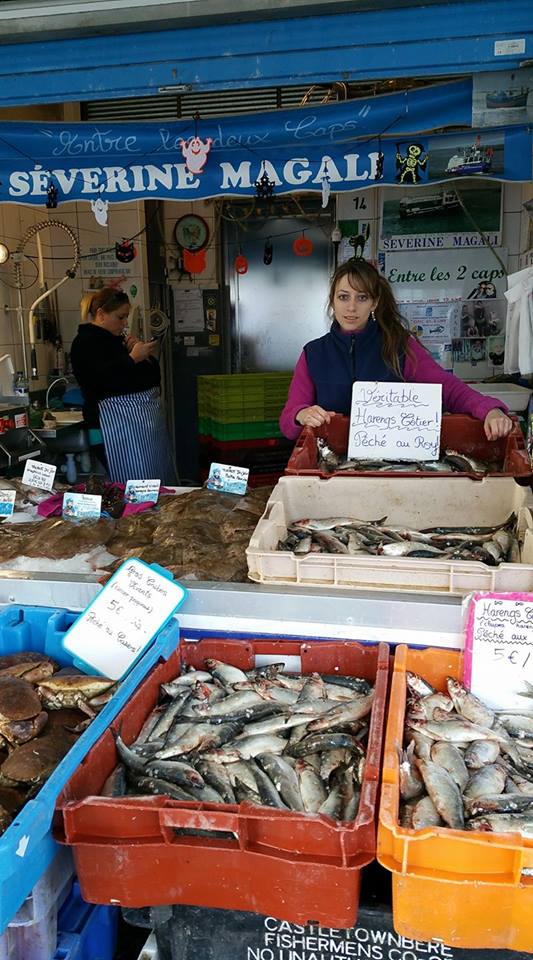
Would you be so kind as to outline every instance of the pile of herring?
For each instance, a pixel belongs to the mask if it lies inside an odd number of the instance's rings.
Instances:
[[[104,785],[103,796],[162,794],[175,799],[234,804],[244,802],[281,809],[321,814],[346,822],[357,816],[374,688],[364,679],[344,676],[300,675],[283,673],[283,662],[245,671],[215,659],[207,659],[205,670],[188,670],[161,687],[162,703],[152,711],[134,743],[126,745],[119,734],[114,734],[120,761]]]

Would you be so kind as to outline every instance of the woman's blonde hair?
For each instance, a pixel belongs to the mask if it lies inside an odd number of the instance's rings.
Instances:
[[[334,317],[333,303],[337,285],[345,276],[353,288],[367,294],[371,300],[378,301],[374,311],[375,319],[381,331],[383,360],[396,375],[403,379],[402,366],[402,359],[410,353],[409,346],[410,335],[404,324],[402,317],[398,309],[390,284],[370,263],[361,259],[351,259],[337,268],[331,280],[328,301],[328,312]]]
[[[126,304],[130,303],[128,295],[124,292],[111,287],[107,287],[95,292],[87,292],[82,298],[80,304],[81,317],[82,322],[93,321],[99,308],[105,312],[109,313]]]

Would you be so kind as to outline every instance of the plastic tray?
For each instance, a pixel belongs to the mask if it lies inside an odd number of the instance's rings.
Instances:
[[[486,439],[482,422],[466,415],[452,414],[442,416],[441,450],[452,449],[478,459],[498,461],[502,467],[502,471],[489,475],[500,478],[509,476],[531,480],[532,469],[527,451],[524,437],[516,419],[512,431],[507,437],[491,442]],[[367,471],[345,471],[329,473],[318,465],[316,441],[318,437],[324,439],[335,453],[346,456],[348,445],[349,417],[335,415],[329,424],[324,424],[321,428],[304,427],[296,443],[285,472],[286,475],[305,476],[318,476],[324,478],[343,476],[381,477],[387,476],[387,472]],[[415,476],[420,477],[442,478],[448,476],[456,478],[470,476],[474,479],[480,479],[479,475],[453,472],[437,474],[429,471],[407,471],[393,474],[398,479]]]
[[[172,619],[160,632],[155,641],[121,684],[115,694],[93,721],[56,768],[34,799],[27,802],[0,839],[0,933],[3,931],[59,850],[51,832],[52,817],[57,796],[69,777],[123,706],[151,667],[174,650],[178,641],[179,633],[177,621]],[[0,653],[5,654],[25,650],[44,652],[54,658],[63,666],[72,664],[72,657],[64,651],[62,643],[66,631],[80,614],[54,608],[9,606],[0,610]]]
[[[0,960],[49,960],[53,954],[57,943],[57,926],[58,911],[67,896],[72,885],[74,867],[70,851],[60,848],[54,859],[37,882],[30,895],[15,915],[0,938]]]
[[[200,433],[218,440],[224,441],[273,438],[282,438],[277,419],[267,420],[260,419],[228,424],[220,422],[210,417],[204,417],[199,420],[198,427]]]
[[[436,938],[453,947],[533,951],[533,841],[517,835],[480,834],[441,828],[429,828],[418,831],[398,826],[399,792],[398,748],[402,744],[406,694],[406,669],[418,673],[439,689],[445,689],[446,675],[462,676],[462,654],[430,648],[422,651],[410,650],[402,644],[396,651],[386,735],[378,835],[378,861],[393,873],[393,926],[402,936],[421,941]]]
[[[511,478],[488,478],[478,482],[465,478],[461,484],[450,478],[435,477],[429,482],[426,478],[367,477],[353,478],[337,477],[334,484],[318,477],[282,477],[274,489],[246,550],[250,580],[263,583],[309,585],[465,595],[474,590],[533,590],[533,521],[530,510],[533,505],[533,496],[528,487],[520,486]],[[517,512],[524,543],[519,564],[502,563],[497,567],[490,567],[480,562],[338,555],[318,553],[301,557],[290,552],[277,550],[278,541],[285,537],[288,524],[297,519],[351,516],[369,520],[386,516],[389,523],[421,528],[443,524],[463,525],[477,524],[492,525],[503,521],[513,512]]]
[[[481,383],[477,382],[470,384],[477,392],[494,397],[505,403],[511,411],[519,412],[527,409],[530,397],[532,392],[529,388],[512,383],[499,383],[495,382],[487,383]]]
[[[375,694],[359,811],[355,822],[343,825],[322,816],[280,811],[248,804],[232,805],[178,802],[162,797],[108,799],[97,796],[118,759],[111,731],[107,731],[66,785],[58,801],[56,835],[72,846],[83,897],[91,902],[120,904],[126,906],[185,904],[262,912],[299,924],[312,920],[328,926],[352,927],[357,915],[361,868],[375,857],[375,816],[389,657],[387,645],[365,647],[353,642],[300,643],[295,641],[210,639],[181,645],[175,655],[152,671],[113,724],[117,728],[121,723],[124,741],[132,742],[158,698],[160,683],[176,675],[183,663],[201,666],[206,657],[215,657],[247,669],[253,666],[258,655],[300,657],[302,672],[353,674],[375,680]],[[213,838],[182,835],[184,830],[213,831]]]
[[[57,948],[50,960],[112,960],[115,952],[118,922],[118,909],[113,907],[93,906],[82,900],[79,884],[75,882],[71,892],[58,915],[58,931]]]

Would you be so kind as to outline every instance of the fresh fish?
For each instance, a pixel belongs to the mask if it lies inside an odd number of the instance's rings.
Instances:
[[[410,671],[406,671],[406,680],[408,688],[414,693],[421,697],[425,697],[436,692],[434,687],[423,678],[416,674]]]
[[[378,550],[379,554],[392,557],[409,556],[429,557],[438,555],[443,557],[444,551],[430,544],[421,544],[410,541],[401,541],[403,542],[389,543],[381,545]]]
[[[436,809],[444,821],[449,827],[460,830],[464,828],[464,818],[462,797],[459,788],[447,770],[432,761],[420,761],[418,763],[420,773],[422,777],[427,791]]]
[[[430,796],[428,795],[419,799],[416,803],[411,818],[412,828],[417,830],[433,826],[443,826],[444,822],[433,802]]]
[[[312,721],[308,725],[308,729],[310,733],[323,731],[334,728],[340,725],[358,720],[368,715],[371,711],[373,699],[373,690],[365,696],[358,696],[354,695],[354,699],[350,702],[336,706],[317,719]]]
[[[433,740],[446,740],[453,743],[467,743],[471,741],[482,739],[491,739],[505,744],[505,737],[496,731],[472,723],[465,718],[457,719],[453,719],[439,723],[432,721],[423,723],[419,721],[411,723],[411,726]]]
[[[328,784],[332,772],[340,766],[347,766],[349,761],[350,753],[344,748],[338,748],[326,751],[319,755],[311,755],[314,756],[319,756],[319,769],[321,780]],[[305,759],[309,763],[311,754]]]
[[[244,690],[226,697],[222,701],[218,701],[213,704],[209,701],[200,703],[193,706],[189,712],[190,717],[196,719],[203,717],[211,718],[216,717],[223,717],[237,712],[254,704],[264,703],[263,699],[256,689],[251,690]]]
[[[464,791],[470,776],[461,753],[459,749],[453,744],[445,741],[434,742],[431,752],[431,760],[443,767],[451,776],[459,788],[462,793]]]
[[[190,801],[193,797],[186,791],[177,785],[154,777],[140,776],[135,779],[135,785],[141,794],[156,795],[167,795],[173,799]]]
[[[182,691],[183,687],[191,687],[195,686],[197,682],[208,682],[212,680],[211,672],[196,670],[191,670],[181,674],[170,683],[164,684],[161,686],[169,696],[175,696]]]
[[[146,775],[177,784],[186,788],[191,786],[198,787],[204,786],[204,781],[200,773],[193,767],[190,764],[178,761],[155,760],[148,763],[146,767]]]
[[[434,709],[440,709],[449,712],[453,710],[453,704],[449,697],[442,693],[438,692],[421,698],[417,702],[417,706],[422,715],[428,720],[433,720]]]
[[[521,715],[499,714],[499,719],[511,737],[521,740],[533,738],[533,717]]]
[[[287,741],[279,737],[269,735],[243,737],[229,744],[225,750],[219,751],[221,753],[236,754],[239,759],[248,759],[253,758],[262,753],[270,753],[281,754],[287,746]]]
[[[304,805],[300,790],[298,777],[295,771],[283,757],[272,754],[258,754],[255,761],[272,782],[281,798],[290,809],[297,810],[304,810]]]
[[[279,809],[288,810],[287,806],[283,801],[275,785],[269,777],[260,766],[255,765],[253,770],[256,781],[260,799],[262,804]]]
[[[464,761],[467,768],[471,770],[479,769],[485,765],[494,763],[500,754],[500,750],[499,746],[495,741],[489,740],[474,740],[469,745],[465,752]]]
[[[125,744],[118,732],[111,728],[111,732],[114,739],[118,755],[123,764],[130,770],[145,776],[147,761],[136,754]]]
[[[530,813],[518,813],[493,814],[481,817],[472,818],[467,824],[467,829],[473,831],[478,831],[500,833],[518,833],[525,831],[529,834],[533,829],[533,819]]]
[[[182,715],[185,708],[191,697],[191,691],[185,688],[173,700],[170,705],[161,716],[151,732],[151,739],[156,740],[167,735],[176,718]]]
[[[351,698],[354,690],[358,693],[365,695],[369,693],[372,688],[368,681],[362,678],[331,674],[321,676],[325,683],[328,696],[333,696],[338,693],[342,693],[345,697]]]
[[[297,702],[323,700],[327,697],[325,684],[322,678],[319,674],[314,673],[309,676],[301,690]]]
[[[424,791],[424,782],[414,761],[414,754],[415,744],[412,740],[404,751],[400,751],[399,781],[400,785],[400,795],[402,800],[406,801],[414,799],[420,796]]]
[[[409,736],[415,745],[415,754],[420,759],[431,759],[431,748],[434,741],[431,739],[425,736],[419,731],[412,729],[409,732]]]
[[[303,537],[298,541],[294,547],[294,554],[307,554],[311,551],[313,543],[313,539],[311,535],[308,535]]]
[[[331,733],[315,733],[308,736],[298,743],[288,748],[287,753],[297,758],[304,757],[308,754],[315,753],[320,753],[325,750],[341,748],[346,748],[355,752],[359,751],[362,752],[360,745],[352,736],[346,734],[330,732]]]
[[[448,534],[465,533],[473,535],[480,534],[492,534],[499,530],[513,527],[516,522],[516,516],[513,512],[505,521],[497,525],[491,526],[472,526],[454,527],[450,526],[446,527],[440,526],[438,527],[426,528],[421,531],[423,533]]]
[[[121,797],[125,795],[127,783],[127,771],[124,763],[119,763],[107,778],[100,794],[105,797]]]
[[[212,724],[202,723],[204,724],[191,725],[185,734],[178,740],[158,752],[157,758],[161,760],[168,759],[185,754],[216,748],[221,746],[241,732],[242,726],[236,723]]]
[[[230,685],[240,681],[245,681],[247,678],[245,673],[241,670],[231,665],[224,663],[212,658],[208,658],[205,662],[213,677],[221,682],[225,685],[228,684]]]
[[[342,785],[340,782],[333,786],[327,798],[318,809],[318,814],[330,817],[339,821],[342,813],[343,802]]]
[[[495,718],[494,711],[489,708],[477,697],[473,694],[461,683],[452,677],[448,677],[446,682],[449,695],[457,712],[472,722],[488,728],[492,728]]]
[[[503,793],[494,795],[485,795],[471,799],[465,800],[465,812],[467,817],[473,817],[482,816],[495,813],[499,814],[504,813],[519,813],[532,810],[533,806],[533,797],[517,793]]]
[[[483,766],[480,770],[474,772],[467,784],[463,794],[466,800],[477,799],[486,795],[501,794],[505,787],[507,779],[507,775],[503,767],[496,764]]]
[[[221,764],[212,764],[213,766],[225,769],[232,785],[234,786],[237,779],[243,784],[245,784],[249,790],[257,792],[257,785],[251,765],[248,761],[239,760],[225,767]]]
[[[196,763],[196,767],[202,778],[205,784],[216,790],[224,802],[229,803],[235,803],[236,799],[229,772],[229,769],[222,765],[199,759]]]
[[[320,808],[327,798],[327,792],[322,779],[313,768],[305,759],[302,758],[296,761],[296,772],[298,776],[300,791],[304,810],[311,813],[317,813]]]

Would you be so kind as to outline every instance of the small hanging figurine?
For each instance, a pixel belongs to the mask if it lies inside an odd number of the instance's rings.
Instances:
[[[92,211],[98,224],[102,226],[107,226],[108,210],[109,201],[103,200],[100,196],[98,199],[90,201]]]
[[[129,263],[133,261],[137,254],[137,251],[132,240],[123,239],[122,243],[115,243],[115,255],[117,260],[122,263]]]
[[[330,179],[328,169],[328,163],[325,159],[324,166],[324,173],[321,179],[322,197],[322,209],[327,207],[331,191],[330,183]]]
[[[312,241],[305,237],[305,233],[303,231],[301,236],[295,239],[292,245],[294,253],[298,256],[306,257],[312,254],[314,247]]]
[[[265,242],[264,248],[263,261],[265,265],[269,265],[272,263],[273,255],[273,247],[270,236]]]
[[[275,183],[274,181],[269,179],[265,164],[263,160],[262,165],[263,173],[254,184],[256,191],[256,196],[261,199],[269,199],[273,194]]]
[[[51,178],[47,188],[47,196],[46,207],[49,209],[53,209],[57,208],[58,204],[58,192],[57,188]]]
[[[188,171],[193,174],[201,174],[207,161],[207,158],[213,142],[211,138],[203,140],[198,136],[198,122],[200,119],[200,115],[197,111],[194,116],[195,126],[195,131],[194,135],[186,140],[180,139],[179,143],[185,162]]]
[[[240,252],[234,260],[234,267],[236,271],[239,275],[243,275],[247,273],[248,269],[248,262],[246,257]]]

